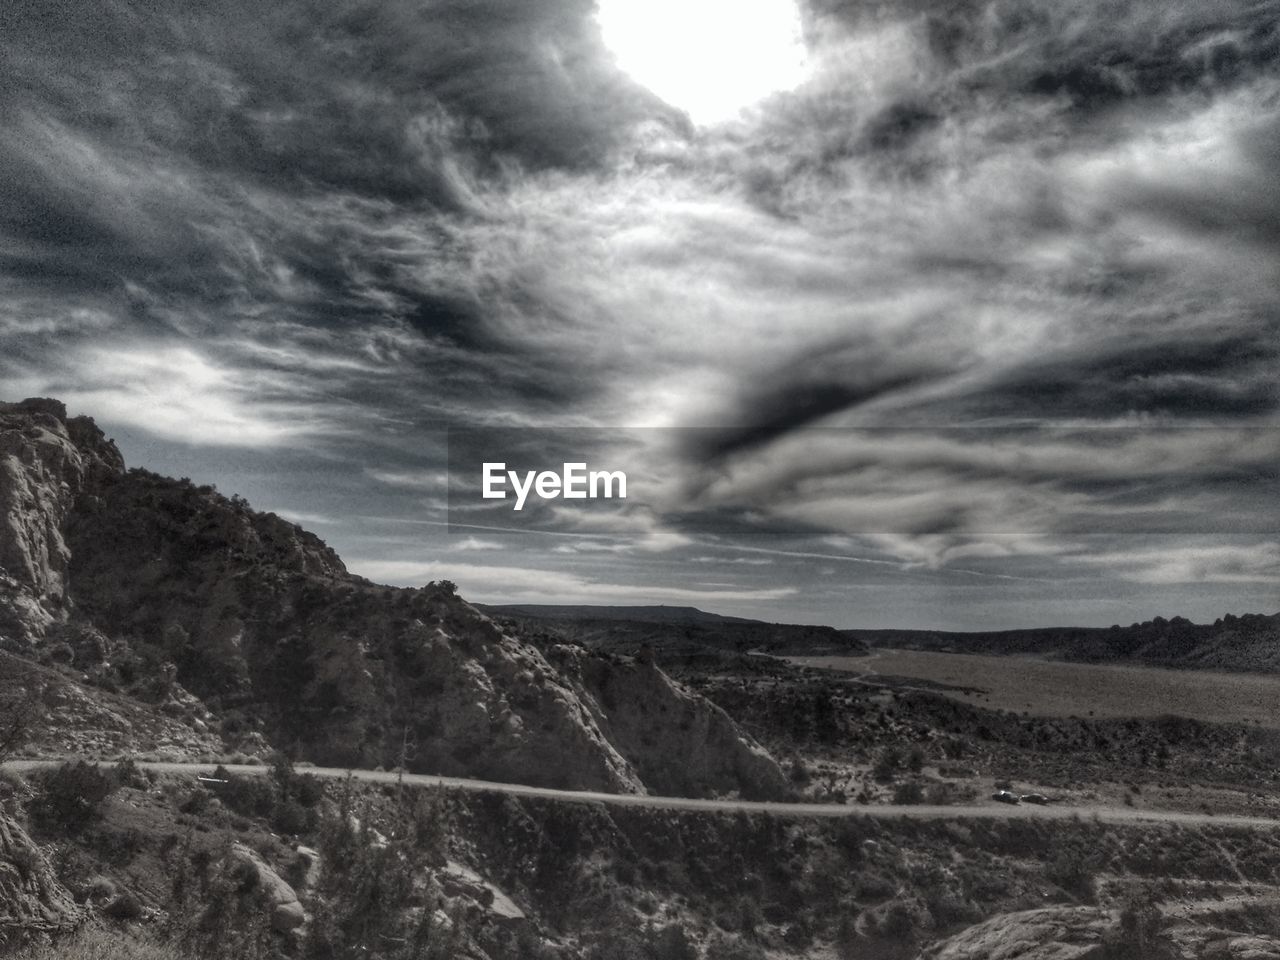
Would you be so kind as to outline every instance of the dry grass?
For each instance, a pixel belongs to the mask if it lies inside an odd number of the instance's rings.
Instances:
[[[27,946],[11,956],[13,960],[183,960],[181,954],[174,949],[123,932],[88,926],[72,935],[49,944]]]

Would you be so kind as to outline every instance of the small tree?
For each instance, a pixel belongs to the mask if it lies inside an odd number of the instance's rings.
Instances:
[[[924,799],[924,790],[919,782],[913,780],[900,783],[894,788],[893,797],[893,803],[903,805],[913,805],[922,803]]]
[[[688,936],[683,927],[678,924],[671,924],[649,932],[648,953],[655,960],[698,960],[699,953],[697,948]]]
[[[18,677],[18,682],[13,689],[0,696],[0,764],[10,758],[26,743],[32,728],[40,713],[42,689],[34,682],[31,673]]]
[[[42,779],[41,788],[32,808],[37,821],[48,829],[59,829],[67,833],[73,833],[81,829],[98,816],[102,804],[117,786],[112,779],[93,766],[82,761],[65,764],[47,773]]]
[[[873,767],[872,774],[877,781],[884,782],[891,781],[901,768],[902,761],[901,754],[897,747],[890,746],[880,753]]]
[[[1162,932],[1163,919],[1157,899],[1149,891],[1131,895],[1124,900],[1120,909],[1117,927],[1109,938],[1110,953],[1119,960],[1161,960],[1172,955],[1168,939]]]
[[[909,772],[916,774],[921,773],[924,765],[925,759],[923,751],[918,747],[913,747],[908,753],[906,760],[906,766]]]

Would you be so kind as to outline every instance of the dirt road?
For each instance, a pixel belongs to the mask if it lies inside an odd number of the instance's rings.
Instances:
[[[1156,811],[1094,805],[1011,805],[993,801],[970,805],[848,805],[689,798],[574,791],[460,778],[405,774],[402,779],[407,786],[436,787],[469,792],[489,792],[578,803],[593,803],[691,811],[759,813],[788,818],[818,818],[864,816],[883,818],[943,819],[1050,819],[1095,818],[1106,823],[1132,823],[1155,822],[1194,825],[1212,824],[1260,829],[1280,829],[1280,820],[1261,817]],[[379,783],[398,783],[402,776],[393,772],[307,767],[299,771],[321,777]],[[172,774],[209,775],[214,764],[163,762],[139,762],[139,768]],[[16,760],[3,765],[13,770],[27,771],[59,765],[63,760]],[[223,765],[230,772],[243,775],[265,775],[270,769],[264,765]]]

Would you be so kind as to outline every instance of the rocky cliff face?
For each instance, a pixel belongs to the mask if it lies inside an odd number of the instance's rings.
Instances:
[[[677,684],[647,658],[634,659],[594,655],[574,646],[557,646],[547,653],[564,675],[574,678],[587,695],[584,700],[605,735],[633,762],[643,782],[657,793],[676,796],[737,793],[748,799],[779,799],[786,794],[786,785],[777,764],[764,748],[743,734],[724,710]]]
[[[72,507],[87,484],[123,470],[123,463],[115,446],[104,438],[87,418],[67,418],[65,407],[56,400],[31,399],[15,404],[0,403],[0,644],[14,650],[31,649],[54,624],[65,621],[69,611],[66,582],[69,553],[60,531]]]
[[[227,738],[282,748],[319,763],[369,767],[403,765],[416,772],[465,775],[559,787],[626,792],[673,788],[687,794],[731,793],[771,796],[783,790],[783,775],[760,747],[742,738],[727,715],[673,683],[656,668],[622,659],[568,654],[555,664],[512,629],[502,629],[443,585],[414,589],[385,588],[349,574],[336,554],[310,532],[207,487],[123,468],[118,454],[89,421],[69,420],[52,400],[3,407],[8,448],[15,450],[2,483],[6,521],[19,535],[3,556],[6,579],[0,586],[10,614],[9,643],[37,650],[66,645],[62,658],[95,677],[164,704],[178,703],[191,691]]]

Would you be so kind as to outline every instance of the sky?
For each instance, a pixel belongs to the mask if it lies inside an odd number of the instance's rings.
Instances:
[[[319,533],[356,573],[396,585],[450,578],[474,601],[689,604],[726,614],[843,626],[965,630],[1280,611],[1280,306],[1280,2],[920,2],[540,0],[53,1],[0,4],[0,399],[53,395],[99,422],[133,465],[214,484]],[[515,437],[519,448],[629,471],[638,494],[622,504],[543,504],[527,516],[452,496],[448,452],[487,436]]]

